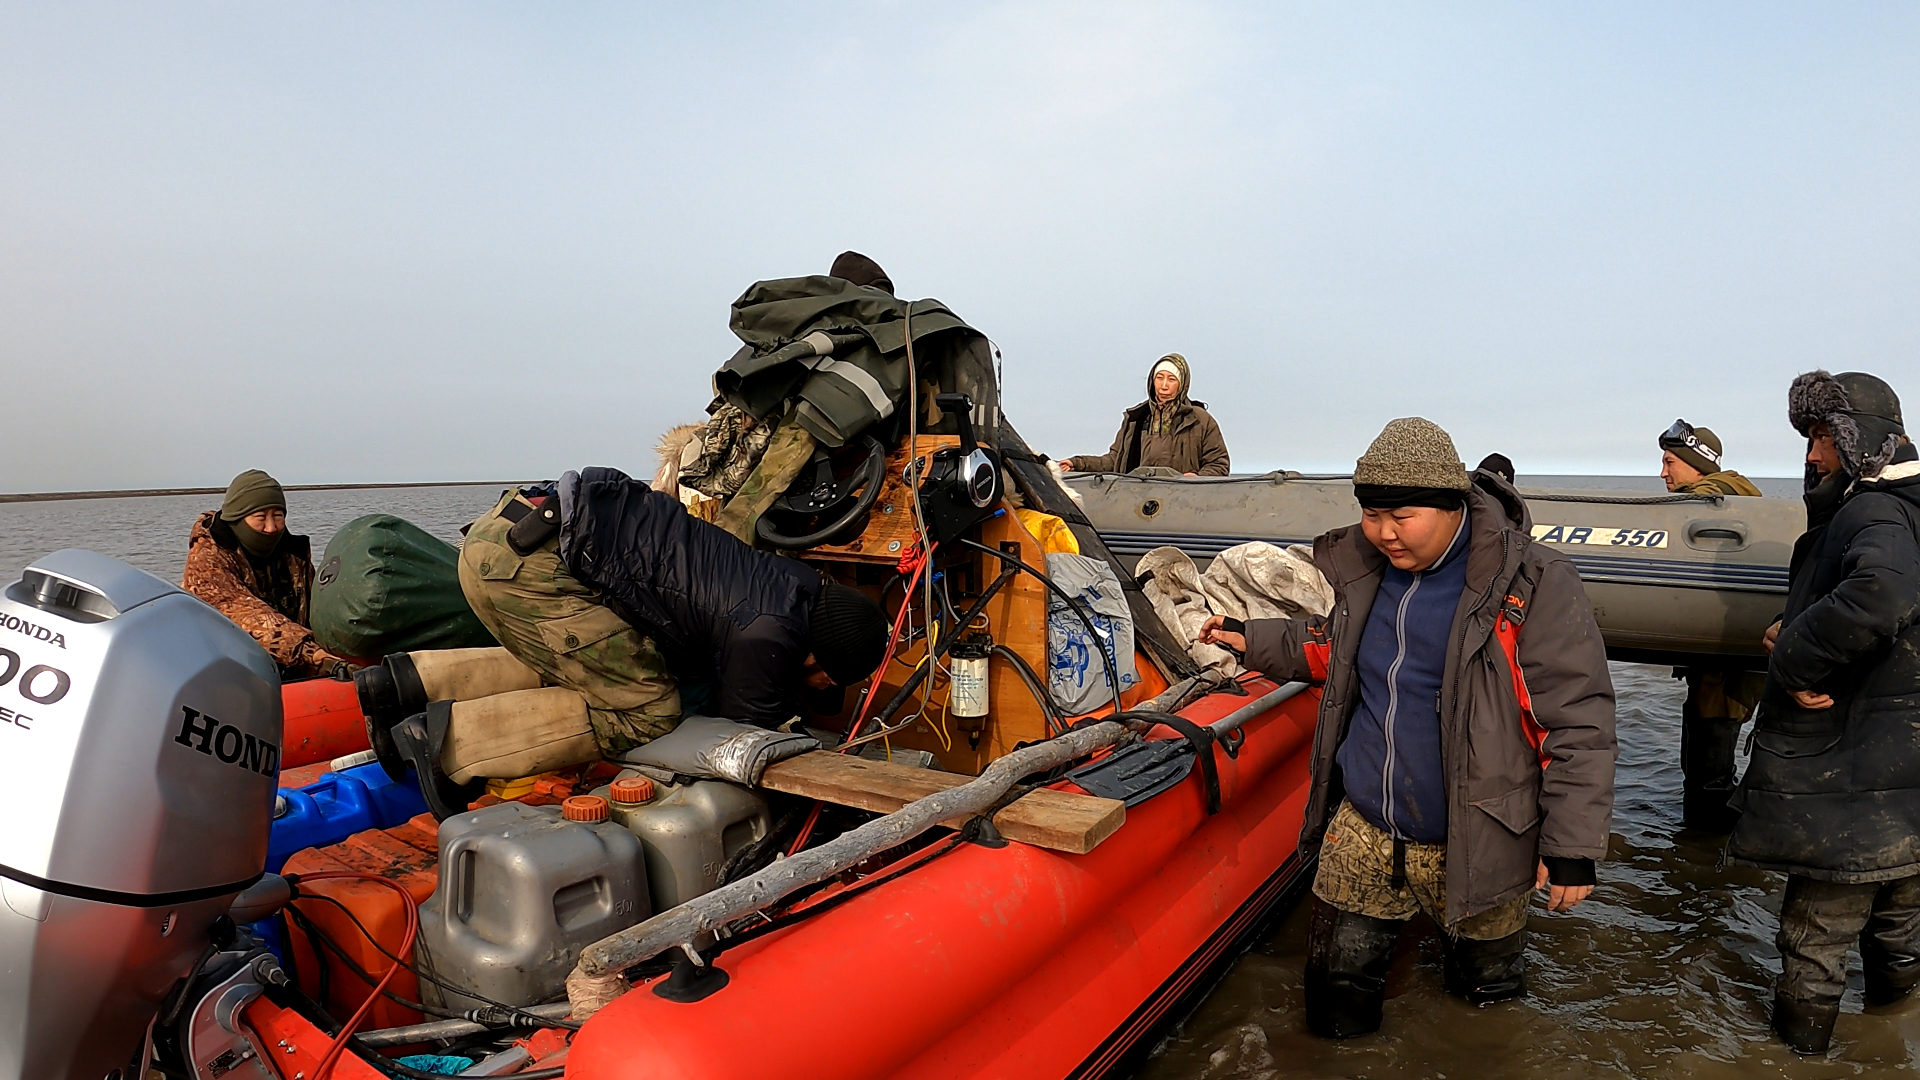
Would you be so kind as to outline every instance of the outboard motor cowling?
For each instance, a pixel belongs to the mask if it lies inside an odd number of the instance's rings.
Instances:
[[[103,555],[69,548],[38,560],[0,594],[0,1080],[131,1080],[145,1075],[145,1040],[165,997],[208,951],[210,926],[263,871],[283,733],[278,671],[263,649],[230,621],[173,585]]]

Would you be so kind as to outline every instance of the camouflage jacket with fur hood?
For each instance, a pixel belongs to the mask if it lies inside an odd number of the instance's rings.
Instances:
[[[220,520],[216,511],[208,511],[197,520],[191,529],[189,550],[180,587],[220,612],[259,642],[286,676],[304,677],[322,674],[336,659],[317,643],[309,626],[314,575],[307,537],[287,534],[272,557],[286,560],[298,601],[298,619],[286,617],[263,598],[265,591],[231,527]]]

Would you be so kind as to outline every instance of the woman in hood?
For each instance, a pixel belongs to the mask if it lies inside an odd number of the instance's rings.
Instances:
[[[1191,381],[1189,365],[1180,353],[1169,353],[1158,360],[1148,374],[1148,399],[1127,410],[1112,446],[1105,455],[1067,458],[1060,463],[1066,471],[1130,472],[1145,467],[1169,469],[1185,476],[1226,476],[1230,470],[1230,457],[1218,424],[1200,403],[1189,398]]]

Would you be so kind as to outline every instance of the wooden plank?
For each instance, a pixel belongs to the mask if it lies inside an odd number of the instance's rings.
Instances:
[[[916,800],[968,783],[973,777],[818,750],[770,765],[762,776],[761,788],[881,813],[891,813]],[[1125,806],[1121,801],[1043,788],[1032,791],[996,813],[993,822],[1006,839],[1073,854],[1086,854],[1118,829],[1125,821]],[[941,823],[956,829],[965,823],[961,819]]]

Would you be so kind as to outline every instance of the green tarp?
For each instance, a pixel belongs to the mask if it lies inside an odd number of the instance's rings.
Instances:
[[[384,513],[356,518],[341,529],[328,544],[317,571],[311,616],[317,642],[336,655],[368,659],[415,650],[494,646],[495,640],[468,607],[457,577],[458,550],[403,519]]]

